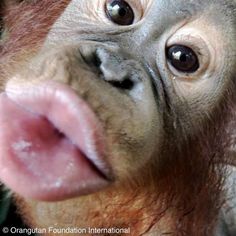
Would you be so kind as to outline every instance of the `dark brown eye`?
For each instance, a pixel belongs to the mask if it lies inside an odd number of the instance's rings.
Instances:
[[[133,24],[135,16],[133,10],[127,2],[122,0],[108,0],[106,3],[105,10],[108,18],[115,23],[119,25],[129,25]]]
[[[197,56],[195,52],[190,48],[186,46],[180,45],[176,45],[169,47],[167,50],[167,58],[171,65],[177,70],[181,72],[192,73],[196,72],[199,68],[199,61]]]

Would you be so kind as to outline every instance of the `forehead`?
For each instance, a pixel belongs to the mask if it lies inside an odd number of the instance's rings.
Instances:
[[[138,5],[142,7],[144,12],[145,17],[148,18],[148,16],[152,17],[152,20],[160,20],[160,18],[164,18],[175,19],[186,17],[193,17],[197,16],[201,14],[207,14],[209,18],[214,18],[215,21],[230,16],[232,22],[233,15],[236,20],[236,13],[235,15],[236,7],[236,0],[207,0],[209,1],[201,0],[139,0],[124,0],[134,6]],[[92,11],[100,12],[104,10],[104,6],[107,0],[69,0],[68,10],[69,8],[71,13],[71,11],[78,12],[77,17],[81,17],[81,11],[83,18],[83,14],[88,14],[93,15]]]
[[[232,22],[232,18],[236,19],[236,13],[235,15],[236,7],[236,0],[207,0],[209,1],[201,0],[197,0],[193,1],[189,0],[164,0],[166,1],[158,0],[150,0],[146,2],[151,3],[150,13],[153,13],[153,17],[157,12],[160,16],[156,16],[157,18],[166,16],[166,18],[175,18],[182,15],[183,16],[196,17],[200,15],[206,15],[210,20],[211,18],[215,21],[219,20],[223,18],[227,18],[229,17]]]
[[[235,27],[236,23],[236,0],[188,0],[125,0],[133,6],[138,6],[143,8],[143,16],[139,24],[131,26],[133,32],[142,32],[142,34],[148,36],[150,32],[160,35],[181,22],[185,21],[186,23],[196,19],[201,18],[201,22],[204,26],[205,24],[213,26],[221,32],[225,32],[230,31],[230,37],[236,38],[234,32],[236,31]],[[104,29],[113,31],[117,31],[120,33],[127,30],[127,33],[130,28],[118,28],[110,23],[104,16],[104,6],[107,0],[71,0],[65,10],[56,22],[53,28],[62,29],[65,31],[72,28],[81,33],[98,32],[96,33],[104,32]],[[95,30],[91,32],[91,28]]]

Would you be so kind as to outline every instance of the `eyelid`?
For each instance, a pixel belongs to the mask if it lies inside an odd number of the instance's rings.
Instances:
[[[192,31],[188,29],[189,30],[182,30],[178,32],[177,32],[168,39],[166,46],[169,47],[176,44],[186,46],[192,49],[196,54],[198,56],[200,67],[196,74],[199,74],[203,72],[208,68],[210,61],[210,53],[209,48],[205,40],[201,37],[199,33],[194,30],[192,30]]]
[[[187,46],[193,49],[199,56],[200,53],[200,55],[204,54],[203,50],[204,51],[208,48],[205,42],[200,35],[193,35],[191,32],[187,31],[188,32],[178,33],[170,38],[167,42],[167,47],[169,47],[173,45],[174,44],[179,44]]]

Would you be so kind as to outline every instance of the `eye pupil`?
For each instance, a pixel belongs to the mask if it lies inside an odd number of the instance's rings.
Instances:
[[[134,21],[134,13],[132,9],[128,3],[126,1],[122,0],[108,0],[106,3],[105,10],[108,18],[115,23],[119,25],[131,25]]]
[[[170,47],[167,49],[167,58],[170,63],[173,67],[179,71],[188,73],[192,73],[196,72],[199,68],[199,61],[197,56],[194,51],[190,48],[186,46],[179,45],[175,45]]]
[[[122,8],[120,9],[119,10],[119,14],[121,17],[126,15],[127,14],[126,9]]]
[[[183,54],[182,56],[181,54],[180,61],[185,62],[187,61],[187,55]]]

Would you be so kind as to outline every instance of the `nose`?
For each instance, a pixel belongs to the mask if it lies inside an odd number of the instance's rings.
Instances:
[[[81,50],[81,54],[84,60],[89,66],[94,68],[99,77],[118,89],[131,90],[134,88],[138,80],[133,72],[133,60],[127,59],[122,52],[116,49],[103,47],[99,46],[98,47],[94,46],[86,45],[87,46],[82,46]]]

